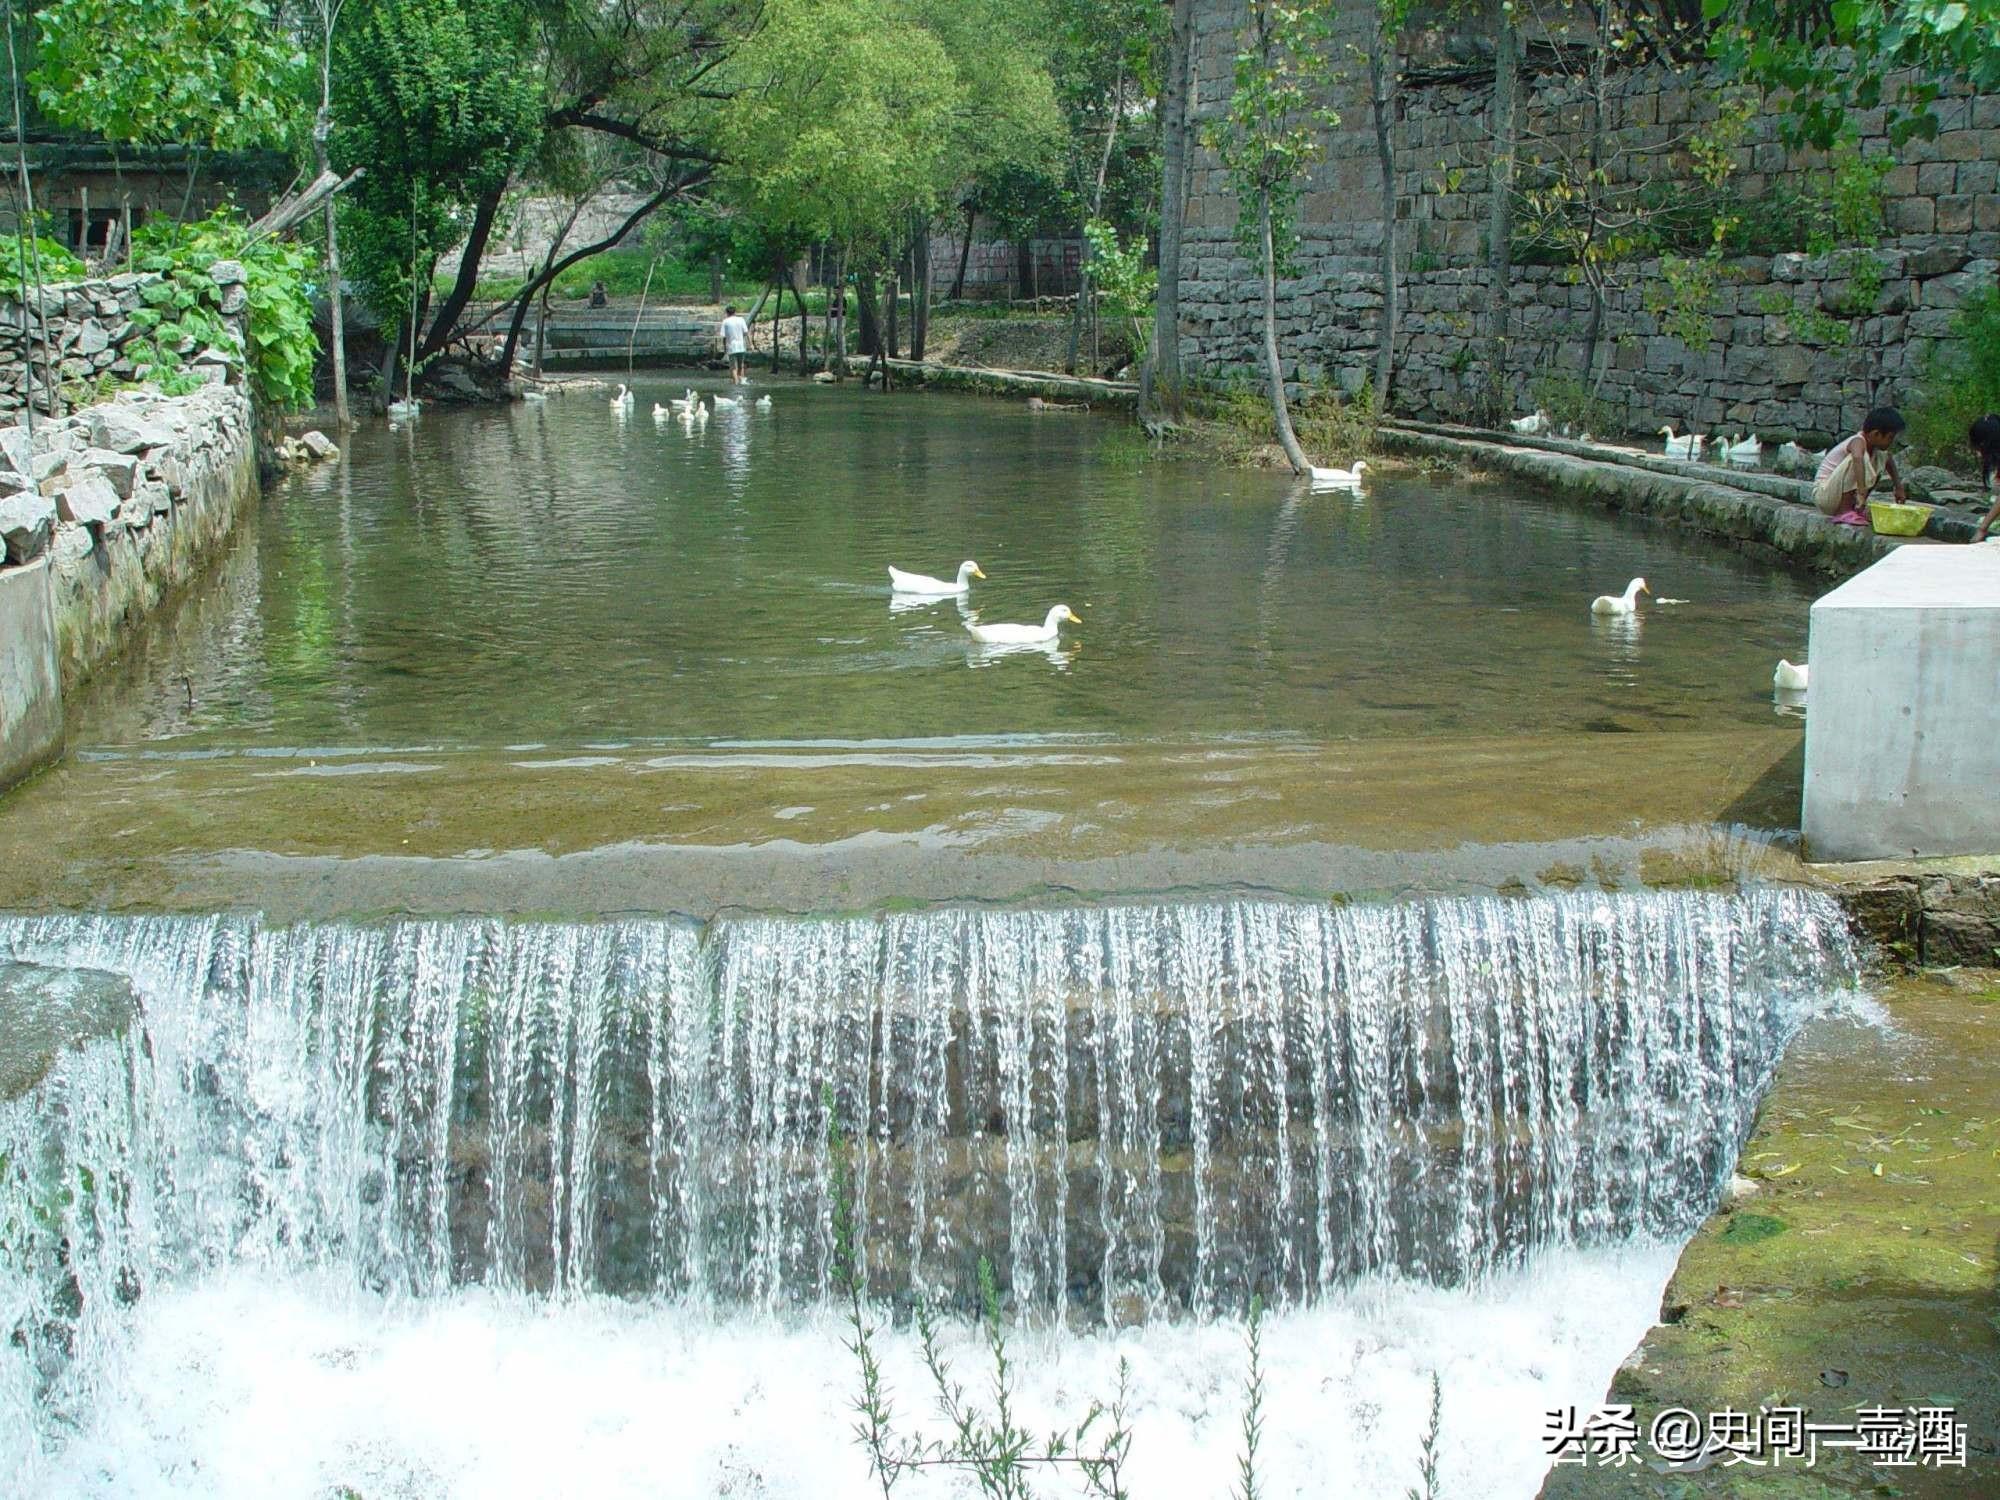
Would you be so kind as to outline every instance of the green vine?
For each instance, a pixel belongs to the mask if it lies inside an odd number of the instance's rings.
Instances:
[[[135,233],[133,268],[162,278],[142,289],[143,305],[132,317],[141,335],[125,347],[139,377],[169,394],[183,394],[201,384],[187,365],[190,358],[211,347],[246,361],[251,388],[259,401],[292,410],[311,404],[317,339],[312,325],[309,283],[314,261],[305,248],[271,238],[249,245],[243,227],[222,213],[188,224],[156,222]],[[247,346],[221,311],[228,290],[216,282],[210,268],[227,259],[243,265]]]

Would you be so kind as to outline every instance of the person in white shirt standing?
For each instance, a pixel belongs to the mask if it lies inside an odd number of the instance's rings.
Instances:
[[[733,384],[747,384],[746,364],[747,358],[748,325],[735,306],[731,305],[725,308],[725,318],[719,326],[731,372]]]

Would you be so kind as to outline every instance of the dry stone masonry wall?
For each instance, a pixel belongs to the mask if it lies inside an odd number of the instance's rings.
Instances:
[[[146,332],[135,325],[132,316],[143,307],[146,288],[161,281],[157,275],[130,273],[94,280],[27,290],[22,299],[0,299],[0,420],[9,420],[32,400],[36,411],[54,415],[89,400],[99,380],[129,381],[138,374],[127,347]],[[226,380],[237,357],[225,350],[196,348],[191,344],[180,351],[192,376],[211,383]],[[221,313],[230,320],[240,320],[248,303],[241,267],[224,260],[211,271],[222,288]]]
[[[1971,291],[1994,285],[2000,257],[2000,95],[1940,100],[1938,137],[1891,149],[1881,110],[1858,116],[1862,156],[1894,156],[1880,184],[1885,226],[1875,247],[1816,259],[1795,253],[1729,260],[1707,309],[1712,338],[1699,348],[1669,333],[1656,306],[1660,262],[1623,265],[1607,302],[1604,394],[1631,427],[1745,425],[1772,436],[1822,440],[1851,430],[1870,403],[1910,397],[1934,348],[1952,336],[1954,311]],[[1485,381],[1478,338],[1486,295],[1483,249],[1490,81],[1406,85],[1392,132],[1403,287],[1397,407],[1418,417],[1463,417]],[[1363,64],[1346,65],[1331,100],[1341,116],[1303,196],[1297,277],[1280,285],[1280,339],[1302,382],[1358,390],[1370,377],[1380,308],[1381,182]],[[1192,156],[1182,290],[1184,359],[1211,378],[1253,374],[1259,315],[1254,271],[1235,243],[1236,200],[1214,154],[1198,148]],[[1675,154],[1695,129],[1714,120],[1722,92],[1712,74],[1653,65],[1615,75],[1607,108],[1607,164],[1614,183],[1658,182],[1664,191],[1686,170]],[[1520,411],[1538,374],[1583,374],[1591,295],[1567,266],[1516,267],[1508,377]],[[1733,152],[1727,187],[1753,216],[1798,185],[1816,159],[1787,152],[1773,118],[1752,118]],[[1226,109],[1244,0],[1196,0],[1196,129]],[[1582,94],[1559,75],[1524,78],[1529,156],[1581,147]],[[1335,49],[1346,58],[1365,46],[1373,14],[1360,7],[1343,10]],[[1875,262],[1881,283],[1867,307],[1856,307],[1856,255]]]
[[[0,428],[0,578],[35,567],[46,569],[50,624],[66,689],[120,650],[126,630],[191,575],[257,492],[252,405],[237,356],[221,351],[187,350],[190,371],[204,383],[190,393],[172,397],[136,387],[74,413],[25,419],[26,349],[52,348],[89,372],[122,376],[123,348],[137,333],[130,322],[146,278],[122,276],[44,290],[40,305],[48,314],[48,343],[40,343],[40,322],[29,314],[37,338],[25,344],[19,337],[21,307],[0,308],[0,325],[11,312],[16,337],[0,344],[0,390],[12,392],[15,425]],[[214,268],[233,318],[242,312],[240,271],[225,261]],[[38,407],[44,386],[39,367],[34,381]]]

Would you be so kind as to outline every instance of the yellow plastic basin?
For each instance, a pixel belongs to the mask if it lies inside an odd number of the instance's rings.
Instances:
[[[1870,501],[1868,507],[1872,527],[1875,533],[1898,536],[1914,536],[1922,534],[1933,509],[1932,505]]]

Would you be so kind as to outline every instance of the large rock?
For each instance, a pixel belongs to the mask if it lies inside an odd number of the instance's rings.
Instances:
[[[300,440],[305,448],[315,460],[330,461],[340,458],[340,448],[323,433],[317,430],[309,430],[303,434]]]
[[[2000,876],[1987,875],[1969,876],[1927,875],[1921,878],[1923,905],[1922,934],[1922,962],[1932,965],[2000,966]]]
[[[87,473],[59,489],[55,497],[57,513],[64,522],[100,530],[117,519],[121,499],[109,482],[99,474]]]
[[[106,449],[91,448],[85,451],[82,457],[82,463],[103,476],[122,500],[132,496],[140,461],[135,455],[115,452]]]
[[[129,979],[109,971],[50,967],[0,960],[0,1014],[7,1017],[6,1041],[0,1048],[0,1104],[18,1099],[39,1083],[62,1051],[124,1034],[138,1017],[136,997]]]
[[[24,563],[39,556],[48,549],[56,521],[55,501],[29,490],[0,499],[0,541],[4,541],[5,561],[10,564]]]
[[[246,280],[245,270],[241,262],[233,260],[219,260],[211,265],[209,272],[211,279],[220,287],[239,285]]]
[[[148,413],[120,404],[96,407],[90,414],[90,438],[92,446],[128,454],[173,443],[178,434],[172,425]]]

